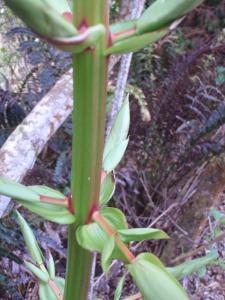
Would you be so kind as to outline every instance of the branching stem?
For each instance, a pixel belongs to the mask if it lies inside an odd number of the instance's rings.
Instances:
[[[97,211],[93,213],[92,218],[92,219],[98,223],[107,234],[111,237],[111,236],[115,236],[115,240],[116,244],[121,251],[127,259],[129,263],[133,263],[136,259],[136,258],[133,254],[129,249],[125,243],[119,238],[118,233],[107,221],[98,211]]]

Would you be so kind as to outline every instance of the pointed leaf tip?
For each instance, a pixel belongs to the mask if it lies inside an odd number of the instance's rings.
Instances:
[[[109,238],[104,247],[103,250],[101,258],[101,262],[102,268],[104,273],[107,274],[113,258],[113,253],[115,246],[115,237],[113,236]]]
[[[30,227],[26,221],[18,211],[16,211],[17,216],[19,221],[21,230],[25,241],[25,243],[28,249],[29,253],[34,261],[35,264],[40,265],[44,262],[43,261],[44,258],[41,250],[33,233],[33,232]]]

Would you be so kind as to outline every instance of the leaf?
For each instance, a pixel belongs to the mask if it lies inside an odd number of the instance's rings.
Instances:
[[[59,299],[55,294],[49,285],[50,284],[47,284],[39,283],[39,296],[40,300],[57,300]],[[63,278],[57,277],[54,280],[55,283],[60,290],[63,295],[64,290],[65,282],[65,280]]]
[[[111,25],[110,26],[110,32],[113,34],[120,34],[120,33],[131,29],[136,27],[136,20],[125,20],[127,21],[118,22]]]
[[[120,300],[120,298],[122,294],[123,286],[124,286],[125,278],[127,276],[123,275],[125,276],[121,277],[118,283],[114,296],[114,300]]]
[[[39,268],[33,264],[29,262],[25,261],[25,264],[28,269],[42,282],[44,283],[48,283],[48,282],[50,278],[49,279],[49,275],[48,273],[43,271]]]
[[[46,196],[55,198],[60,199],[65,199],[65,196],[61,193],[55,190],[45,186],[31,186],[27,187],[19,183],[0,177],[0,194],[13,198],[25,207],[31,211],[39,215],[48,220],[61,224],[71,224],[75,222],[75,218],[73,214],[69,212],[67,207],[60,204],[50,203],[44,202],[40,202],[41,196]]]
[[[6,5],[18,16],[25,22],[27,26],[31,28],[37,33],[43,37],[51,39],[55,37],[59,38],[72,37],[77,34],[76,28],[69,22],[65,19],[59,11],[61,12],[62,6],[58,4],[55,10],[54,6],[55,2],[49,0],[46,2],[39,0],[22,0],[18,1],[10,0],[5,0]],[[63,1],[63,2],[65,6],[65,1]],[[61,2],[60,0],[56,2]]]
[[[126,38],[127,39],[116,42],[112,45],[112,47],[106,49],[105,52],[106,55],[113,54],[121,54],[138,51],[139,50],[144,47],[148,45],[156,42],[162,38],[170,32],[169,28],[164,29],[147,33]]]
[[[211,213],[215,220],[219,221],[223,216],[223,214],[218,210],[214,208],[212,208],[211,211]]]
[[[95,221],[93,223],[81,226],[79,226],[76,232],[76,237],[78,242],[80,246],[87,250],[95,252],[96,251],[102,253],[105,245],[108,241],[109,237],[101,227]],[[126,221],[124,214],[119,210],[115,208],[105,208],[101,210],[101,214],[114,229],[125,229],[128,227]],[[115,251],[113,255],[114,258],[119,258],[123,260],[125,259],[123,254],[121,254],[121,251],[116,247]]]
[[[71,224],[75,222],[75,218],[73,214],[69,212],[67,207],[60,204],[50,203],[44,202],[40,202],[40,196],[47,196],[59,199],[65,199],[65,196],[61,193],[48,187],[44,186],[31,186],[27,187],[23,185],[7,179],[0,177],[0,194],[14,198],[18,202],[31,211],[39,215],[48,220],[61,224]]]
[[[104,247],[102,252],[101,261],[101,265],[104,273],[107,274],[113,258],[113,253],[115,246],[115,237],[113,236],[109,238]]]
[[[21,200],[32,202],[36,202],[40,200],[40,198],[38,194],[27,187],[19,183],[17,183],[11,180],[1,177],[0,178],[0,194],[3,195],[16,199]]]
[[[30,189],[40,195],[47,196],[55,198],[64,199],[65,197],[62,193],[49,187],[45,186],[37,185],[33,185],[35,186],[29,186],[29,190]]]
[[[49,275],[51,279],[54,279],[55,277],[55,265],[54,260],[50,252],[49,253],[48,268]]]
[[[108,152],[108,155],[104,158],[103,165],[103,169],[108,173],[114,170],[117,166],[123,157],[127,147],[129,141],[128,139],[118,144]]]
[[[127,140],[128,130],[129,132],[130,119],[129,98],[129,96],[127,96],[122,105],[118,114],[117,115],[109,135],[107,140],[106,143],[103,156],[103,162],[113,148],[114,148],[119,144]]]
[[[52,0],[44,0],[44,2],[50,6],[52,6],[58,13],[63,14],[65,12],[71,12],[71,9],[67,0],[62,0],[58,1]]]
[[[158,229],[148,228],[136,228],[132,229],[128,229],[118,230],[118,232],[120,236],[122,241],[125,242],[137,241],[150,240],[167,239],[170,237],[163,231]]]
[[[19,212],[17,210],[16,214],[19,221],[21,230],[27,247],[30,254],[35,263],[35,264],[40,265],[43,263],[43,259],[44,259],[42,252],[40,249],[36,239],[29,225],[28,224]]]
[[[188,300],[188,297],[179,283],[166,269],[158,258],[152,254],[148,253],[144,253],[137,256],[136,260],[131,264],[127,265],[127,268],[131,274],[139,289],[142,295],[145,300]]]
[[[182,17],[185,14],[190,11],[203,2],[203,0],[157,0],[146,10],[136,23],[136,27],[139,33],[151,32],[157,30],[161,29],[161,28],[166,26],[171,23],[178,18]]]
[[[60,224],[71,224],[75,222],[75,216],[71,213],[70,213],[66,207],[62,207],[61,205],[46,203],[39,202],[35,203],[29,203],[24,201],[20,201],[21,204],[28,209],[33,212],[39,215],[47,220]]]
[[[174,275],[177,279],[181,279],[185,277],[194,272],[196,272],[204,267],[208,264],[212,263],[214,261],[218,258],[218,255],[216,251],[211,251],[209,254],[203,257],[199,258],[189,261],[186,262],[174,267],[167,268],[168,271]]]
[[[113,173],[111,172],[108,174],[107,174],[103,181],[101,185],[100,194],[100,205],[103,205],[107,203],[112,197],[115,191],[116,186]]]

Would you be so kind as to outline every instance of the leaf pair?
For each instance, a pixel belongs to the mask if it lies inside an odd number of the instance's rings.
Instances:
[[[108,268],[111,263],[112,259],[119,259],[125,262],[128,262],[126,255],[121,250],[118,246],[118,241],[120,241],[126,245],[130,242],[135,241],[150,240],[154,240],[168,238],[168,235],[159,229],[145,228],[129,229],[124,215],[121,211],[115,208],[103,208],[100,213],[106,222],[109,229],[110,235],[106,232],[102,226],[97,222],[96,222],[78,227],[76,234],[77,240],[80,245],[84,248],[90,251],[96,251],[102,253],[102,265],[104,272],[107,272]]]
[[[73,214],[69,210],[67,198],[59,192],[47,187],[43,186],[31,186],[27,187],[23,185],[7,179],[0,177],[0,194],[13,198],[19,203],[31,211],[39,215],[48,220],[61,224],[70,224],[75,222],[75,218]]]
[[[80,53],[89,47],[95,44],[99,38],[105,35],[106,31],[104,26],[100,24],[87,28],[85,32],[81,33],[73,26],[71,10],[66,0],[57,1],[49,0],[22,0],[18,1],[12,0],[5,0],[5,3],[31,28],[37,33],[49,42],[64,50],[74,53]],[[105,49],[104,55],[114,54],[118,54],[136,51],[151,43],[154,43],[170,32],[170,27],[173,21],[179,18],[203,2],[203,0],[157,0],[149,7],[139,19],[135,20],[118,23],[110,26],[110,30],[112,37],[113,46]]]
[[[39,247],[36,239],[31,229],[23,217],[17,211],[17,215],[20,225],[21,229],[26,245],[31,256],[33,261],[32,263],[25,261],[26,266],[37,278],[39,282],[39,294],[40,300],[63,300],[63,292],[65,283],[64,279],[56,276],[55,271],[55,266],[53,258],[51,254],[49,255],[48,268],[47,270],[44,264],[44,257]]]

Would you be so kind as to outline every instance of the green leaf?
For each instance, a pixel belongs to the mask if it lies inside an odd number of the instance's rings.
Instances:
[[[125,242],[137,241],[150,240],[167,239],[170,237],[163,231],[158,229],[148,228],[136,228],[132,229],[128,229],[118,230],[118,232],[120,236],[122,241]]]
[[[111,237],[110,237],[103,248],[102,254],[101,257],[101,265],[104,273],[107,274],[113,258],[113,253],[115,246],[115,237],[113,236]]]
[[[55,265],[54,260],[50,252],[49,253],[48,268],[49,275],[51,279],[54,279],[55,277]]]
[[[107,156],[104,158],[103,165],[103,169],[108,173],[114,170],[117,166],[123,157],[127,147],[129,141],[128,139],[118,144],[108,152]]]
[[[212,208],[211,211],[211,213],[215,220],[219,221],[223,216],[223,214],[218,210],[214,208]]]
[[[39,215],[47,220],[60,224],[71,224],[75,222],[75,216],[71,213],[69,212],[67,208],[60,205],[48,203],[39,202],[33,203],[29,203],[24,201],[20,201],[21,204],[28,209],[34,213],[38,214]]]
[[[48,284],[39,283],[39,296],[40,300],[58,300],[56,296],[52,290],[49,286]]]
[[[48,273],[46,272],[45,272],[33,264],[29,262],[25,261],[25,264],[28,269],[42,282],[44,283],[48,283],[48,282],[50,278]]]
[[[59,299],[55,294],[49,285],[50,284],[44,284],[40,282],[39,285],[39,296],[40,300],[57,300]],[[63,278],[57,277],[54,280],[54,281],[59,289],[63,294],[65,284],[65,280]]]
[[[71,12],[71,9],[67,0],[62,0],[58,1],[52,0],[44,0],[44,2],[50,6],[54,7],[54,8],[58,13],[63,14],[65,12]]]
[[[55,198],[64,199],[65,197],[62,193],[49,187],[45,186],[37,185],[33,185],[35,186],[29,186],[28,188],[35,192],[36,193],[43,196],[46,196]]]
[[[118,34],[125,31],[129,31],[131,29],[136,28],[136,20],[128,20],[126,21],[118,22],[111,25],[110,26],[110,32],[115,35],[116,34]],[[123,35],[123,39],[128,37],[125,36],[125,38]]]
[[[185,14],[190,11],[203,2],[203,0],[157,0],[146,10],[137,22],[136,25],[138,32],[141,33],[151,32],[157,30],[168,25],[178,18],[182,17]]]
[[[35,264],[40,265],[43,263],[43,259],[44,259],[42,252],[40,249],[36,239],[29,225],[28,224],[19,212],[17,211],[16,213],[19,221],[21,230],[27,247],[30,254]]]
[[[222,218],[221,216],[220,223],[221,225],[225,225],[225,216],[223,216]]]
[[[23,185],[7,180],[0,178],[0,193],[14,198],[18,202],[31,211],[39,215],[48,220],[61,224],[71,224],[75,222],[75,218],[73,214],[68,211],[67,207],[59,204],[43,202],[40,202],[40,196],[47,196],[59,199],[63,199],[66,197],[62,193],[45,186],[31,186],[27,187]]]
[[[95,222],[87,225],[79,226],[76,233],[77,240],[80,246],[90,251],[102,253],[104,247],[108,241],[109,237],[101,227]],[[105,208],[101,210],[101,214],[113,228],[117,230],[120,229],[126,229],[128,226],[124,214],[119,210],[115,208]],[[123,260],[125,259],[118,248],[116,247],[115,251],[113,255],[114,258],[119,258]]]
[[[131,264],[127,265],[127,267],[138,287],[142,295],[145,300],[188,300],[188,297],[179,283],[166,269],[157,257],[152,254],[148,253],[144,253],[137,256],[136,260]]]
[[[185,277],[194,272],[196,272],[202,268],[216,260],[218,257],[218,255],[216,251],[211,251],[209,254],[201,258],[199,258],[189,261],[186,262],[174,267],[167,268],[168,271],[174,275],[177,279],[181,279]]]
[[[19,183],[17,183],[11,180],[1,177],[0,178],[0,194],[3,195],[19,200],[22,200],[32,202],[36,202],[40,200],[40,198],[38,194],[27,187]]]
[[[161,30],[134,36],[126,38],[125,40],[122,40],[114,43],[112,47],[106,49],[105,52],[106,55],[113,54],[121,54],[138,51],[139,50],[144,47],[148,45],[156,42],[162,38],[170,32],[169,28],[166,28]]]
[[[65,1],[63,1],[64,5],[62,6],[58,4],[55,10],[54,6],[56,1],[52,1],[48,0],[47,2],[40,0],[22,0],[18,1],[12,0],[5,0],[6,5],[18,16],[32,29],[43,37],[48,38],[52,38],[56,37],[59,38],[72,37],[76,35],[77,31],[75,27],[63,17],[59,11],[61,11],[62,7],[65,6]],[[56,2],[62,2],[61,1]]]
[[[120,109],[119,113],[118,113],[111,130],[107,140],[106,143],[104,151],[103,160],[104,161],[105,159],[112,150],[113,149],[123,142],[127,140],[128,130],[129,132],[130,119],[129,98],[129,96],[127,96],[123,104]]]
[[[117,286],[114,296],[114,300],[120,300],[120,298],[122,294],[123,286],[124,286],[125,278],[127,276],[123,275],[125,276],[121,277]]]
[[[23,185],[7,179],[0,177],[0,194],[13,198],[18,202],[31,211],[39,215],[48,220],[61,224],[71,224],[75,222],[75,218],[73,214],[68,211],[67,207],[59,204],[43,202],[40,202],[40,196],[47,196],[60,199],[66,198],[63,194],[57,191],[45,186],[31,186],[27,187]]]
[[[116,186],[113,173],[111,171],[105,178],[101,185],[100,194],[100,205],[103,205],[107,203],[112,197],[115,191]]]

